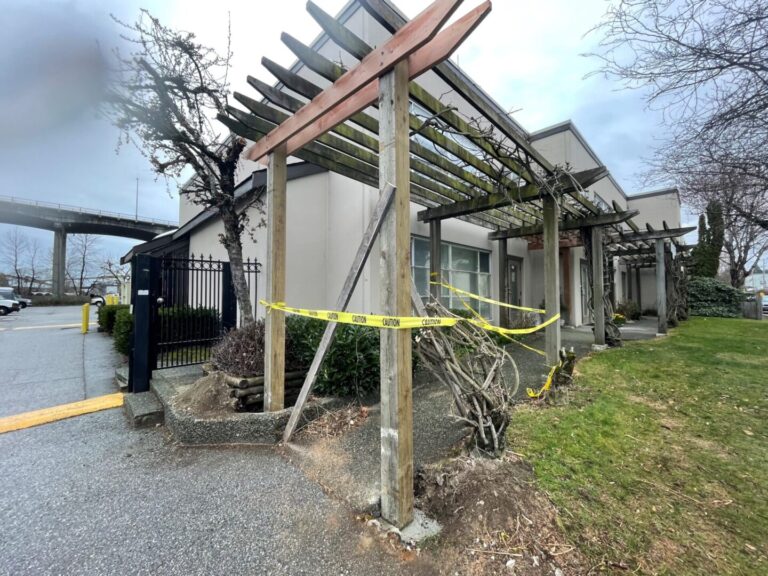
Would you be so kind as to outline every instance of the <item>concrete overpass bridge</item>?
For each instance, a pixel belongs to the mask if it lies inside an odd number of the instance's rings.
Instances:
[[[176,229],[179,225],[174,222],[133,216],[118,213],[45,202],[33,201],[0,195],[0,223],[30,227],[54,231],[53,272],[53,293],[60,297],[64,294],[66,255],[66,234],[95,234],[131,238],[144,241],[150,240],[159,234]]]

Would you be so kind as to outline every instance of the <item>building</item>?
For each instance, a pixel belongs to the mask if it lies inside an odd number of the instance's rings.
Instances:
[[[312,164],[294,159],[288,167],[287,251],[287,303],[301,308],[333,308],[379,195],[378,189]],[[534,237],[490,240],[488,227],[454,218],[442,221],[442,268],[444,280],[463,290],[511,303],[536,308],[544,307],[544,271],[541,240]],[[217,239],[223,226],[214,213],[203,212],[182,197],[179,209],[179,230],[135,248],[131,253],[142,252],[207,255],[226,260],[226,252]],[[587,189],[592,202],[609,210],[640,210],[635,221],[657,228],[680,226],[680,198],[674,189],[628,196],[610,174]],[[532,133],[512,120],[513,129],[553,164],[578,172],[605,166],[570,120]],[[584,249],[573,235],[560,241],[561,311],[566,323],[575,326],[591,322],[588,305],[590,291]],[[655,271],[653,267],[635,268],[615,257],[613,283],[615,301],[638,300],[642,309],[654,309],[656,300]],[[429,225],[416,217],[422,206],[411,202],[412,272],[417,289],[424,298],[429,292]],[[379,45],[391,34],[354,0],[343,9],[336,19],[370,45]],[[365,313],[379,312],[378,258],[374,256],[368,261],[348,309]],[[428,71],[417,82],[468,119],[478,115],[472,104],[455,93],[434,71]],[[261,194],[267,177],[263,167],[243,159],[240,169],[239,195]],[[335,62],[340,56],[350,65],[357,62],[324,33],[311,44],[311,49]],[[258,229],[243,238],[245,256],[266,262],[265,230]],[[497,114],[508,117],[507,113],[455,65],[449,64]],[[329,82],[298,61],[290,71],[322,87]],[[479,312],[493,321],[500,322],[499,309],[487,303],[475,303]],[[461,302],[447,291],[443,293],[449,308],[462,308]],[[507,258],[502,262],[499,242],[505,242]],[[262,219],[253,208],[252,223]],[[265,286],[258,286],[257,294],[265,294]],[[258,306],[257,315],[264,316],[264,307]],[[412,111],[419,113],[418,103],[412,103]],[[505,275],[506,283],[497,281]]]

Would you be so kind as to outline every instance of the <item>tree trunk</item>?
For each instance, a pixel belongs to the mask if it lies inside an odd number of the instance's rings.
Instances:
[[[231,268],[232,278],[243,325],[254,320],[253,308],[250,299],[248,286],[244,270],[243,263],[241,232],[238,216],[223,208],[221,215],[225,230],[224,239],[224,245],[227,250]]]

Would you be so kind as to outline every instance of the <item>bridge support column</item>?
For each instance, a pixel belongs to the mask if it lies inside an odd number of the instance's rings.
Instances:
[[[67,236],[66,231],[62,229],[57,229],[54,233],[53,265],[52,276],[53,292],[56,298],[62,298],[65,293],[65,283],[66,277],[65,273],[66,267],[66,242]]]

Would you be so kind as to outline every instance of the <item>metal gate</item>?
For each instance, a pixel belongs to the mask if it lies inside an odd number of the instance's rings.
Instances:
[[[133,264],[134,292],[132,296],[134,320],[133,350],[130,358],[129,389],[135,392],[148,390],[152,370],[199,364],[208,361],[212,348],[226,332],[237,326],[237,304],[229,262],[207,258],[136,255]],[[260,269],[259,262],[248,260],[244,264],[252,304],[257,303],[257,280]]]

